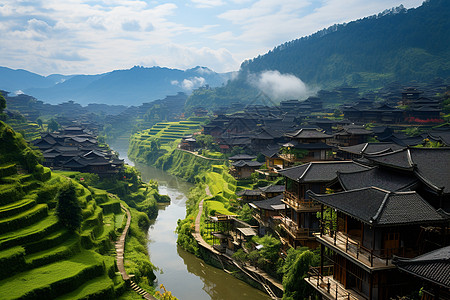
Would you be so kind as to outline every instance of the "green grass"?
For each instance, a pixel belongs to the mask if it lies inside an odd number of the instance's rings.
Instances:
[[[210,200],[205,202],[207,207],[208,212],[215,210],[216,212],[216,216],[217,214],[230,215],[236,215],[236,213],[231,212],[227,209],[225,208],[223,203],[218,201],[214,201]]]
[[[64,291],[70,291],[79,282],[85,282],[90,279],[100,275],[103,269],[101,256],[91,251],[83,251],[83,252],[67,260],[61,261],[28,271],[17,274],[9,278],[0,281],[0,299],[15,299],[23,297],[30,297],[34,298],[43,297],[49,298],[57,296]]]
[[[30,242],[34,242],[44,237],[45,235],[50,233],[59,228],[58,220],[56,216],[52,215],[42,220],[27,227],[0,235],[0,249],[4,249],[7,247],[14,246]]]
[[[70,293],[64,295],[55,299],[61,300],[86,299],[114,299],[114,283],[108,276],[104,275],[103,276],[95,278],[87,283],[84,284],[74,291]],[[132,292],[136,294],[138,293]]]

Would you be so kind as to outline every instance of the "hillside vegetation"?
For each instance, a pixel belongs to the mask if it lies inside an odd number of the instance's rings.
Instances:
[[[148,164],[153,165],[157,159],[163,156],[167,153],[171,153],[176,147],[181,140],[182,137],[200,130],[201,126],[206,120],[205,118],[197,118],[193,117],[188,120],[175,122],[161,122],[154,125],[149,129],[141,130],[130,137],[130,142],[128,156],[131,160]]]
[[[354,86],[378,87],[394,80],[405,82],[413,80],[422,81],[430,80],[436,77],[450,78],[450,49],[445,37],[450,36],[450,20],[447,15],[450,8],[450,2],[446,0],[430,0],[424,2],[422,6],[415,9],[409,9],[399,8],[345,24],[333,26],[309,36],[288,42],[275,48],[264,55],[245,62],[241,65],[241,73],[251,72],[255,73],[267,70],[277,70],[283,73],[293,74],[310,84],[318,84],[322,86],[333,86],[340,85],[345,83]]]
[[[126,285],[116,268],[114,242],[126,225],[126,215],[121,209],[120,204],[127,205],[116,196],[101,189],[91,187],[87,182],[95,182],[125,195],[130,204],[139,209],[156,207],[157,193],[154,187],[139,184],[136,173],[124,170],[131,181],[124,183],[99,181],[97,175],[72,172],[53,172],[39,164],[41,157],[38,152],[30,148],[23,138],[0,120],[0,264],[0,299],[116,299],[126,291]],[[147,215],[132,209],[132,224],[125,254],[127,273],[136,275],[136,281],[149,288],[154,277],[153,268],[144,250],[145,240],[141,236],[144,231],[140,228],[149,224]],[[73,191],[75,199],[75,210],[79,209],[81,216],[81,223],[65,227],[58,209],[62,202],[58,198],[68,191]]]

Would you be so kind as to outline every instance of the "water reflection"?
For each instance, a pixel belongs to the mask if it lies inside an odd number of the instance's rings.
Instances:
[[[217,300],[240,299],[270,299],[267,295],[226,273],[221,270],[208,265],[201,260],[177,246],[176,242],[177,236],[174,231],[176,227],[178,219],[185,219],[185,204],[189,190],[193,185],[156,168],[137,163],[136,168],[141,172],[143,181],[157,180],[159,184],[159,193],[169,195],[171,203],[160,208],[157,219],[150,226],[148,232],[148,248],[150,255],[150,260],[162,271],[157,274],[158,285],[162,283],[174,295],[181,300],[206,300],[210,299]],[[127,145],[115,143],[110,146],[121,154],[121,158],[126,159]]]

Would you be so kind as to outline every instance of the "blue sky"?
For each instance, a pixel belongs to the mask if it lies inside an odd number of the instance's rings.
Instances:
[[[408,8],[420,6],[423,0],[215,0],[157,1],[132,0],[1,0],[0,5],[0,65],[16,69],[25,69],[44,75],[55,73],[66,74],[96,74],[118,69],[126,69],[136,65],[150,67],[154,65],[183,69],[199,65],[208,67],[218,72],[237,71],[242,61],[265,53],[279,44],[310,34],[334,24],[346,22],[378,13],[401,4]]]

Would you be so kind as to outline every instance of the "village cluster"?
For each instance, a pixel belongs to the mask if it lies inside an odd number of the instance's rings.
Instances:
[[[301,102],[294,100],[281,102],[280,107],[254,106],[246,107],[243,112],[226,115],[220,112],[204,129],[203,133],[213,136],[221,152],[229,153],[238,147],[246,153],[230,156],[230,174],[240,181],[256,175],[270,181],[283,176],[285,185],[273,185],[238,192],[239,199],[253,208],[253,217],[258,223],[257,234],[262,235],[269,233],[278,237],[286,247],[321,248],[321,262],[319,267],[311,268],[306,281],[324,297],[337,299],[386,299],[424,286],[422,299],[445,299],[449,298],[450,274],[449,261],[450,162],[450,129],[448,125],[422,127],[421,134],[410,135],[404,134],[408,118],[433,119],[439,118],[439,103],[434,100],[422,98],[420,90],[409,88],[403,91],[401,101],[413,109],[406,111],[383,104],[376,109],[368,107],[369,101],[363,99],[343,108],[344,120],[305,118],[312,113],[321,110],[321,102],[316,98]],[[220,247],[224,252],[237,249],[233,235],[217,234]],[[188,151],[197,151],[199,146],[194,135],[183,138],[180,147]],[[198,109],[196,114],[202,114],[204,110]],[[242,233],[242,228],[234,228]],[[368,127],[367,123],[377,124]]]

